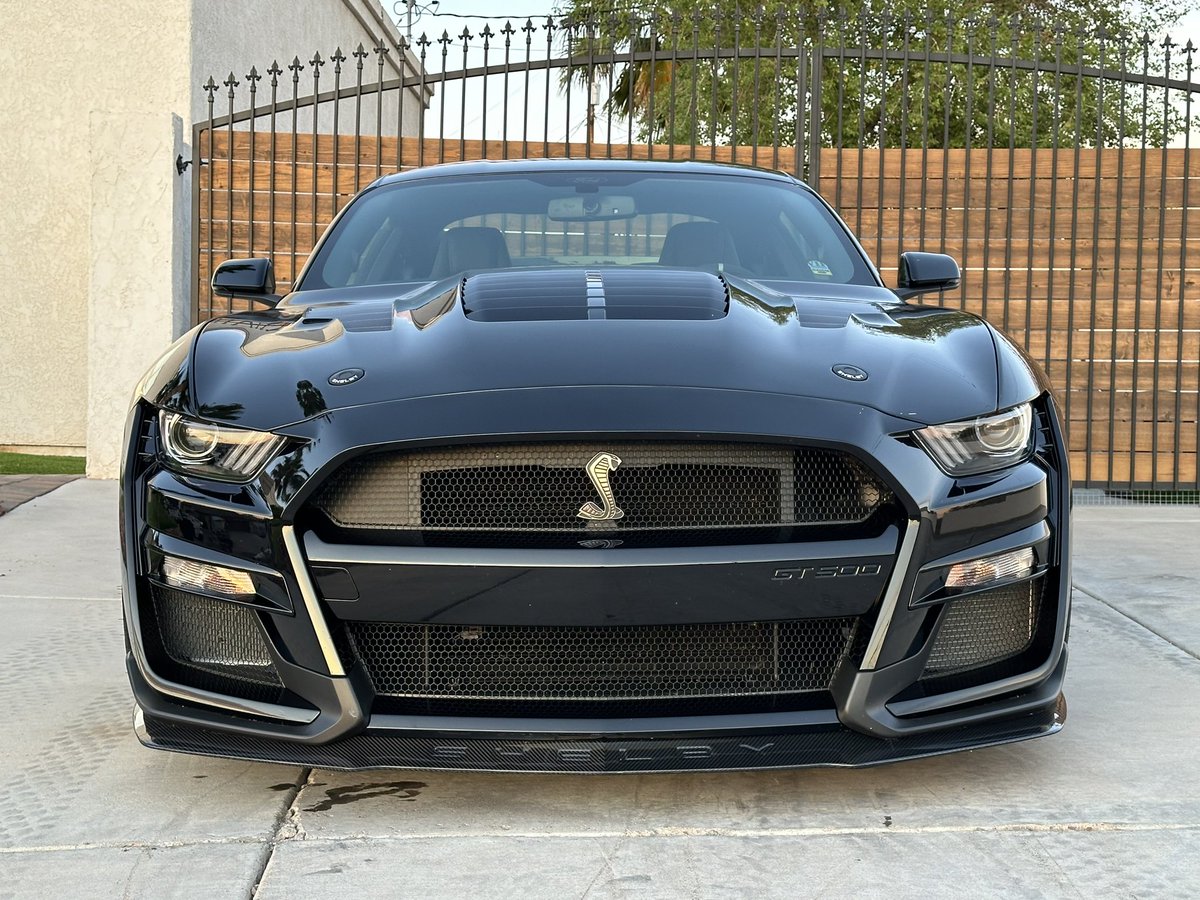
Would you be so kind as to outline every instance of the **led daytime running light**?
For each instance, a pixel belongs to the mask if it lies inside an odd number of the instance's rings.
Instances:
[[[164,556],[162,566],[162,575],[166,585],[183,590],[197,590],[209,593],[230,596],[248,596],[256,593],[253,581],[248,572],[170,556]]]
[[[1035,564],[1033,548],[1025,548],[984,558],[956,564],[949,568],[945,584],[946,589],[973,588],[999,581],[1017,579],[1027,577],[1033,573]]]

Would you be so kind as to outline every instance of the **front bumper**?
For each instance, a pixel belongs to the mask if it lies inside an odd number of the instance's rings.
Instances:
[[[829,714],[806,724],[790,723],[783,731],[769,725],[756,729],[749,721],[706,730],[688,731],[630,735],[583,733],[574,737],[527,737],[520,735],[479,735],[452,730],[428,735],[410,730],[371,727],[330,744],[308,744],[205,727],[151,712],[158,707],[155,696],[138,689],[136,669],[131,671],[140,706],[135,717],[135,731],[145,747],[185,753],[347,770],[382,768],[560,773],[632,773],[826,767],[863,767],[1015,742],[1057,733],[1066,721],[1066,704],[1060,692],[1061,671],[1028,699],[1036,704],[1031,710],[962,726],[891,739],[874,738],[846,727]],[[581,727],[594,729],[599,724],[590,720]]]
[[[871,539],[772,545],[761,559],[741,558],[751,547],[681,550],[676,560],[630,550],[581,551],[580,561],[568,561],[571,550],[445,554],[328,545],[297,526],[297,514],[318,484],[346,458],[370,446],[434,440],[420,434],[380,435],[361,409],[327,415],[319,441],[292,450],[291,476],[265,476],[258,484],[235,489],[179,478],[136,452],[144,415],[135,409],[122,496],[129,672],[139,709],[138,738],[158,749],[337,768],[387,767],[513,771],[612,772],[868,765],[1032,738],[1056,732],[1066,717],[1061,693],[1069,606],[1067,478],[1062,442],[1048,397],[1044,399],[1038,455],[998,476],[956,481],[941,474],[920,450],[882,435],[900,430],[892,420],[866,409],[810,409],[793,420],[829,423],[891,483],[906,511],[888,531]],[[545,716],[398,712],[377,697],[371,680],[339,637],[342,619],[500,624],[610,624],[614,612],[587,585],[620,585],[619,595],[636,599],[619,610],[620,622],[754,621],[847,613],[867,623],[853,665],[841,665],[824,701],[781,711],[675,715]],[[255,605],[282,688],[267,700],[183,682],[159,670],[142,632],[154,558],[165,553],[254,571],[269,602]],[[1019,670],[996,670],[993,677],[932,682],[922,677],[947,604],[915,605],[924,570],[982,549],[995,552],[1037,544],[1040,582],[1046,612],[1038,645]],[[784,611],[747,588],[745,609],[720,617],[721,598],[760,567],[766,573],[835,560],[878,564],[882,583],[796,595]],[[472,601],[471,581],[490,566],[520,572],[531,592],[485,605]],[[696,566],[694,604],[658,603],[665,572],[680,577]],[[344,568],[356,585],[375,585],[349,601],[322,572]],[[665,423],[660,435],[700,433],[697,422]],[[738,421],[721,433],[763,436],[768,431]],[[520,435],[546,435],[545,422],[530,421]],[[537,554],[561,554],[562,565],[530,562]],[[302,442],[316,425],[302,422],[293,435]],[[768,439],[814,440],[814,434],[778,435]],[[637,431],[636,423],[614,424],[613,432]],[[578,601],[555,607],[551,598],[564,596]],[[779,422],[779,409],[761,419]],[[500,438],[482,431],[475,439]]]

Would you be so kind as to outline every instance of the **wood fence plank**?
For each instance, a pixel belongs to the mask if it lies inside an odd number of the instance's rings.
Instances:
[[[985,150],[821,149],[821,190],[857,233],[891,285],[900,251],[921,248],[951,253],[965,266],[962,288],[926,299],[984,315],[1046,366],[1064,407],[1075,478],[1119,483],[1197,484],[1197,420],[1200,412],[1200,150],[1063,149],[1023,149]],[[602,156],[608,149],[599,145],[495,141],[335,136],[257,133],[217,131],[212,138],[212,158],[198,172],[201,215],[197,230],[202,305],[212,265],[230,256],[273,255],[279,287],[286,290],[337,209],[375,177],[378,152],[384,173],[440,160]],[[777,160],[772,148],[663,146],[617,144],[612,158],[700,159],[770,166]],[[250,308],[244,301],[217,301],[214,313]],[[780,148],[777,159],[784,169],[796,159],[791,148]],[[984,209],[989,180],[992,204]],[[207,134],[199,145],[208,154]]]

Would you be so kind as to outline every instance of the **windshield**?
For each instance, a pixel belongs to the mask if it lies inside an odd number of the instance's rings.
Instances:
[[[348,209],[320,249],[298,289],[313,289],[433,281],[471,271],[527,267],[647,266],[694,269],[776,280],[874,285],[879,283],[843,228],[810,192],[787,182],[749,176],[582,170],[553,173],[459,175],[388,184],[367,192]]]

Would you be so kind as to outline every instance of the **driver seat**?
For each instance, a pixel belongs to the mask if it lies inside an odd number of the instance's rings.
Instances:
[[[659,265],[680,268],[705,268],[714,267],[719,263],[729,266],[740,266],[740,260],[728,228],[719,222],[694,221],[677,223],[670,228],[665,237],[659,260]]]

